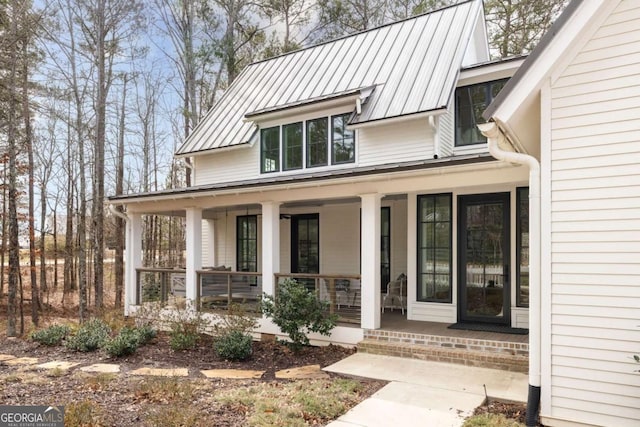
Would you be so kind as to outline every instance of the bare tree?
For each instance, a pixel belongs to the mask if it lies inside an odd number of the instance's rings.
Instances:
[[[485,0],[485,6],[490,43],[494,55],[501,58],[525,53],[533,49],[540,38],[547,30],[566,5],[568,0]]]

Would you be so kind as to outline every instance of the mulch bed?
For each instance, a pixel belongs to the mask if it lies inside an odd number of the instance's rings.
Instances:
[[[138,349],[134,355],[113,360],[101,352],[79,353],[68,350],[62,346],[46,347],[28,340],[0,337],[0,353],[17,356],[37,357],[40,362],[59,360],[78,362],[82,365],[97,363],[118,363],[123,374],[113,376],[107,386],[94,385],[78,373],[77,367],[67,372],[54,374],[36,373],[33,381],[20,379],[19,368],[0,364],[0,402],[6,405],[68,405],[74,402],[90,401],[100,407],[100,423],[89,425],[112,426],[136,426],[157,425],[148,418],[172,401],[157,402],[140,393],[135,386],[143,379],[126,375],[127,371],[143,367],[164,368],[189,368],[189,381],[206,382],[206,390],[198,389],[188,409],[197,411],[201,425],[231,426],[245,426],[246,414],[243,408],[230,405],[212,404],[210,393],[240,387],[249,387],[261,382],[276,385],[290,380],[275,380],[275,372],[279,370],[313,364],[325,367],[353,354],[355,350],[337,346],[307,347],[296,353],[286,346],[277,342],[253,342],[253,356],[245,362],[231,362],[220,359],[213,349],[211,337],[205,336],[197,349],[177,353],[169,348],[168,335],[161,333],[152,342]],[[245,369],[266,371],[260,380],[205,379],[199,371],[205,369]],[[357,401],[364,400],[386,384],[382,381],[358,379],[361,385]],[[331,378],[340,378],[338,374],[329,373]]]

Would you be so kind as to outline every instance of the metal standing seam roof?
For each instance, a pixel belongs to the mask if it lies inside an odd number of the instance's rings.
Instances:
[[[245,114],[303,103],[308,100],[325,98],[371,86],[376,87],[362,108],[361,114],[353,117],[351,124],[357,124],[446,108],[454,88],[464,55],[482,7],[482,1],[471,0],[432,12],[252,64],[246,67],[175,154],[180,156],[247,143],[256,130],[256,124],[245,119]]]

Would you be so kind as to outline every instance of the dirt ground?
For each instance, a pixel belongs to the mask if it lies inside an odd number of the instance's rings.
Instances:
[[[196,425],[219,426],[246,426],[247,407],[217,402],[212,396],[233,389],[251,389],[260,383],[276,388],[293,381],[275,379],[275,371],[312,364],[319,364],[324,367],[352,354],[353,350],[335,346],[305,348],[296,353],[278,342],[254,342],[252,358],[243,362],[231,362],[220,359],[214,351],[210,341],[205,339],[195,350],[176,352],[170,349],[167,336],[161,333],[158,337],[129,357],[110,359],[102,353],[76,353],[61,347],[47,347],[25,340],[13,338],[0,338],[0,353],[37,358],[41,361],[59,360],[81,363],[78,367],[95,363],[120,363],[121,373],[117,375],[88,375],[77,370],[42,372],[0,364],[0,402],[7,405],[77,405],[89,402],[87,409],[99,414],[88,425],[110,426],[157,425],[183,425],[182,422],[168,422],[159,423],[154,414],[161,414],[165,406],[181,402],[186,389],[190,396],[188,400],[189,411],[198,417]],[[161,389],[153,391],[153,386],[141,386],[141,381],[150,380],[127,375],[127,372],[141,367],[160,368],[188,368],[190,377],[177,379],[157,379],[157,387]],[[203,369],[249,369],[266,371],[259,380],[205,379],[199,371]],[[347,407],[352,407],[386,384],[381,381],[357,379],[358,386]],[[318,419],[306,425],[323,425],[331,420]],[[331,381],[342,377],[330,374]],[[178,386],[183,382],[190,382],[189,386]]]

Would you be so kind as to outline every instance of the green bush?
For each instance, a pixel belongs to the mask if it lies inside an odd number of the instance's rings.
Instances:
[[[102,346],[109,336],[110,330],[109,326],[103,321],[99,319],[91,319],[82,325],[74,335],[67,339],[65,344],[67,348],[76,351],[85,352],[94,351]]]
[[[192,312],[187,309],[177,309],[172,311],[170,315],[166,316],[169,324],[170,347],[175,351],[182,351],[195,348],[199,342],[202,333],[204,333],[208,323],[202,316],[200,312]]]
[[[115,337],[106,339],[102,347],[110,357],[120,357],[132,354],[136,351],[141,344],[141,340],[140,331],[136,329],[128,327],[123,327]]]
[[[144,324],[144,325],[137,327],[136,330],[138,337],[139,345],[144,345],[148,343],[157,336],[157,332],[152,326],[148,324]]]
[[[278,286],[277,299],[270,295],[264,294],[261,303],[262,312],[274,322],[282,331],[288,335],[291,341],[291,346],[295,351],[310,343],[306,333],[315,332],[324,335],[329,335],[332,329],[336,326],[337,316],[328,314],[329,303],[321,300],[303,285],[294,280],[288,279]]]
[[[47,328],[33,332],[30,337],[32,340],[44,345],[53,346],[60,345],[65,338],[69,335],[71,331],[69,327],[65,325],[53,325]]]
[[[215,352],[222,358],[228,360],[239,360],[239,361],[248,359],[252,353],[252,337],[243,333],[240,331],[235,330],[221,336],[215,340]]]

